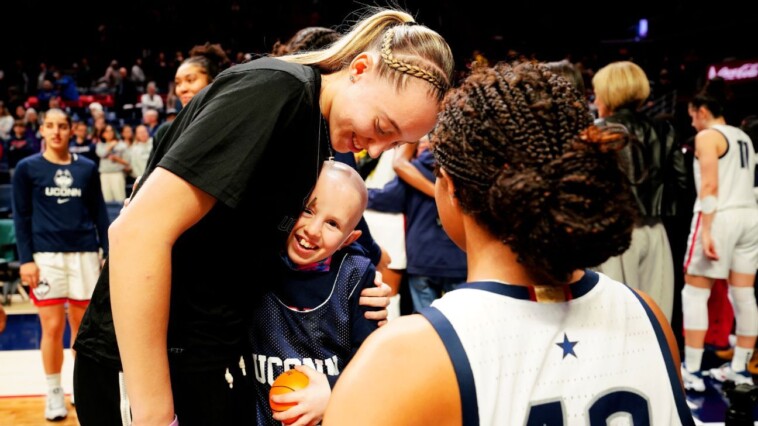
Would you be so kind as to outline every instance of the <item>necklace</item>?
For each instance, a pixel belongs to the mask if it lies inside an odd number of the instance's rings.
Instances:
[[[318,143],[317,149],[316,170],[316,180],[318,179],[318,175],[320,170],[321,160],[320,150],[322,145],[321,141],[322,127],[322,123],[326,131],[326,138],[328,153],[329,155],[327,161],[334,161],[334,155],[332,150],[330,137],[329,132],[329,127],[324,116],[319,113],[321,118],[319,122]]]

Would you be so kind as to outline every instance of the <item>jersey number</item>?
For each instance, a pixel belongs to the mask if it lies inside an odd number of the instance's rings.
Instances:
[[[748,144],[746,141],[738,140],[740,155],[741,168],[747,168],[748,166],[749,153],[748,148]]]
[[[630,391],[614,391],[604,395],[591,403],[587,410],[587,416],[590,426],[604,426],[608,424],[608,420],[619,414],[624,413],[631,417],[631,424],[638,426],[650,426],[650,417],[648,403],[646,399],[640,395]],[[563,409],[561,400],[531,406],[526,426],[565,426]]]

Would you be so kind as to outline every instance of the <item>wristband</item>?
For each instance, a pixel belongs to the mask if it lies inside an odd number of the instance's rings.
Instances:
[[[714,213],[717,209],[717,199],[714,195],[709,195],[700,200],[701,202],[701,212],[704,214],[710,214]]]
[[[178,418],[176,414],[174,418],[174,420],[168,425],[171,426],[179,426]]]

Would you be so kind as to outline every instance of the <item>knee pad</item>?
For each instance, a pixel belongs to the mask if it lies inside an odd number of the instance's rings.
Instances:
[[[710,289],[706,289],[686,284],[681,292],[682,300],[682,305],[684,328],[687,330],[707,330],[709,325],[707,304],[710,296]]]
[[[756,300],[753,287],[739,287],[729,286],[729,289],[735,314],[736,328],[736,334],[740,336],[754,336],[758,335],[758,307],[756,304]]]

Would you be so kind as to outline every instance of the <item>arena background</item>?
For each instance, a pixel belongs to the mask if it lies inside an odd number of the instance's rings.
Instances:
[[[476,49],[492,61],[523,55],[546,61],[568,58],[593,71],[614,60],[629,59],[641,65],[647,72],[653,86],[653,98],[675,89],[677,109],[675,114],[681,137],[687,138],[693,135],[686,113],[686,102],[705,82],[709,66],[734,60],[758,62],[758,15],[747,11],[747,3],[729,0],[698,7],[683,0],[609,2],[595,0],[554,2],[485,0],[396,0],[397,4],[416,15],[418,20],[440,32],[452,45],[458,69],[464,72]],[[130,67],[136,57],[152,58],[161,50],[171,59],[177,51],[187,52],[192,46],[207,42],[220,43],[229,52],[268,53],[277,39],[285,40],[300,28],[310,25],[338,27],[350,13],[366,5],[388,3],[339,0],[215,0],[194,5],[177,0],[160,1],[134,0],[120,2],[13,0],[4,4],[0,27],[5,35],[0,55],[0,69],[8,72],[20,61],[32,80],[37,75],[39,62],[56,64],[65,71],[72,63],[87,57],[94,76],[101,76],[112,59],[118,59],[122,66]],[[734,100],[727,116],[728,122],[735,124],[748,115],[758,113],[758,80],[758,75],[731,85]],[[647,19],[648,31],[644,38],[639,35],[638,26],[641,19]],[[660,84],[662,71],[666,73],[667,88]]]

